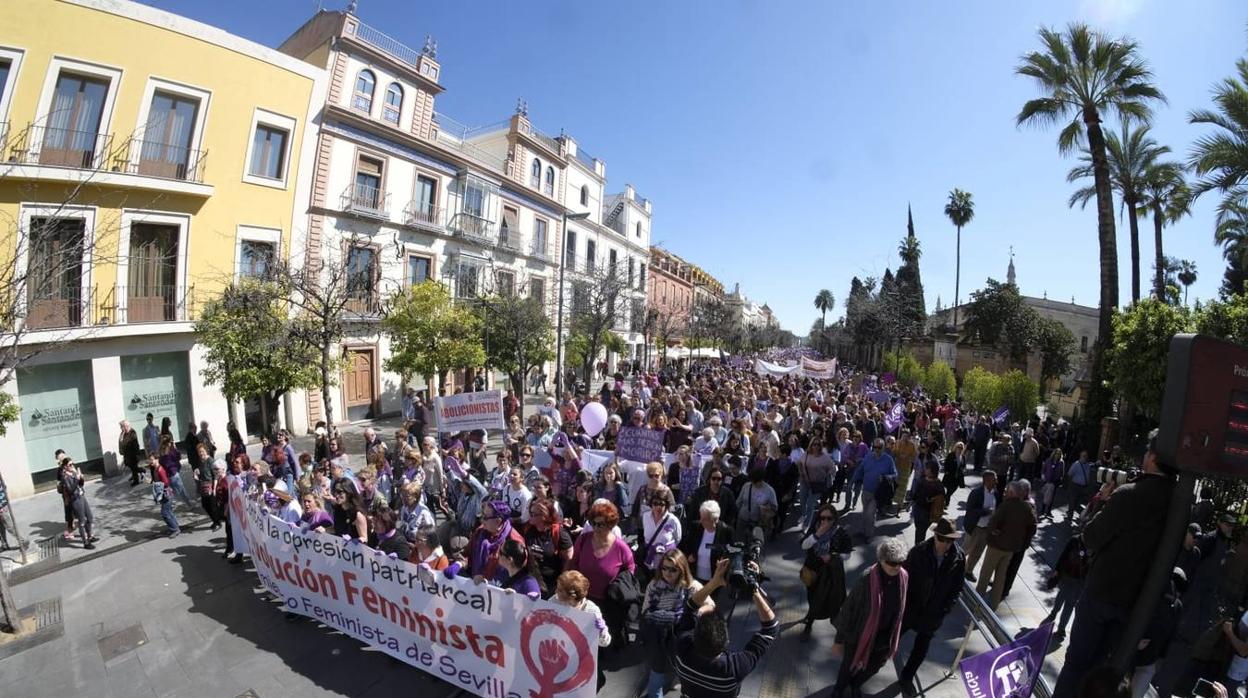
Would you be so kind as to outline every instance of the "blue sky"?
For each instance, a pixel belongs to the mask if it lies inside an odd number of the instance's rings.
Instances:
[[[838,318],[852,275],[877,276],[897,264],[896,245],[904,235],[907,203],[913,206],[929,312],[939,296],[948,306],[954,291],[954,230],[942,213],[947,193],[954,186],[973,192],[977,214],[963,234],[962,297],[991,277],[1003,279],[1012,245],[1022,292],[1095,306],[1099,294],[1095,210],[1067,209],[1069,160],[1057,155],[1055,129],[1015,128],[1014,117],[1036,88],[1013,72],[1021,54],[1036,47],[1035,28],[1078,20],[1137,39],[1170,103],[1157,109],[1153,136],[1183,160],[1201,128],[1187,124],[1187,111],[1210,106],[1210,90],[1248,50],[1248,5],[1238,1],[1090,0],[923,2],[779,2],[697,0],[635,3],[360,0],[359,16],[415,48],[428,33],[437,38],[445,91],[436,108],[467,124],[488,124],[508,117],[520,95],[527,100],[532,121],[548,134],[564,129],[606,164],[612,191],[631,183],[654,204],[653,239],[772,308],[786,328],[804,334],[817,315],[812,298],[821,287],[834,292]],[[275,47],[317,9],[316,0],[153,0],[151,4]],[[1193,215],[1166,231],[1166,252],[1196,262],[1199,273],[1191,298],[1215,296],[1225,264],[1212,240],[1214,196],[1198,201]],[[1120,298],[1130,299],[1129,239],[1125,217],[1119,222]],[[1142,287],[1147,291],[1153,253],[1151,219],[1141,221]],[[338,10],[346,0],[323,3]]]

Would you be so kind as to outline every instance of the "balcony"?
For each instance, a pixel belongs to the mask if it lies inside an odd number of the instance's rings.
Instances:
[[[355,32],[356,38],[388,54],[413,67],[419,65],[420,52],[411,48],[382,32],[360,21]]]
[[[107,134],[48,127],[30,123],[23,133],[14,138],[8,159],[10,163],[59,167],[87,170],[104,170],[107,166],[112,137]]]
[[[81,285],[81,278],[66,279],[66,283],[59,288],[40,289],[28,288],[26,315],[24,325],[26,330],[39,330],[73,328],[94,325],[96,320],[95,293],[94,287],[83,289]]]
[[[128,163],[126,172],[133,174],[199,183],[203,183],[204,166],[207,153],[201,150],[154,141],[130,139],[127,150],[133,159],[137,153],[137,162]]]
[[[499,247],[510,251],[514,253],[519,253],[522,248],[520,231],[504,227],[500,229],[498,241]]]
[[[547,262],[551,262],[553,258],[547,242],[542,240],[536,240],[531,243],[529,250],[529,255]]]
[[[374,293],[364,292],[359,294],[348,297],[345,301],[343,308],[346,312],[357,316],[366,317],[378,317],[381,313],[381,305],[379,297]]]
[[[486,219],[478,215],[466,212],[461,212],[452,217],[449,226],[454,235],[488,246],[492,246],[498,242],[495,233],[495,222]]]
[[[445,228],[445,212],[443,208],[433,207],[421,201],[413,200],[405,207],[402,220],[405,225],[440,231]]]
[[[383,220],[389,220],[390,193],[381,191],[379,188],[361,184],[352,184],[345,189],[341,198],[341,210],[363,216]]]
[[[166,285],[119,285],[113,288],[112,301],[101,304],[101,311],[113,311],[112,316],[116,323],[132,324],[189,321],[191,317],[189,305],[193,302],[193,287]]]

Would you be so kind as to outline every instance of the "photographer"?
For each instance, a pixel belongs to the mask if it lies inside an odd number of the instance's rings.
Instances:
[[[726,585],[730,559],[723,559],[717,564],[710,582],[690,596],[675,646],[675,665],[681,681],[681,695],[690,698],[728,698],[737,696],[745,679],[753,670],[762,656],[774,642],[778,631],[778,620],[760,588],[753,589],[753,599],[761,626],[742,650],[728,651],[728,623],[718,612],[698,613],[710,596]],[[749,563],[753,572],[758,573],[757,564]]]
[[[1117,488],[1101,509],[1089,520],[1083,532],[1083,540],[1092,558],[1083,594],[1078,603],[1071,633],[1071,642],[1053,694],[1059,698],[1074,695],[1083,676],[1113,650],[1136,601],[1150,568],[1166,523],[1166,513],[1175,484],[1172,474],[1163,471],[1156,452],[1156,430],[1151,434],[1139,477]]]

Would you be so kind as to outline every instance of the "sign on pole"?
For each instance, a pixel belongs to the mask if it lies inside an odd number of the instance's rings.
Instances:
[[[1008,643],[983,653],[964,659],[958,666],[969,698],[1021,698],[1032,695],[1033,688],[1040,675],[1053,627],[1052,622],[1048,622]]]
[[[450,433],[464,431],[496,429],[501,430],[505,428],[502,410],[502,390],[491,390],[478,392],[464,393],[447,396],[439,396],[436,400],[436,407],[440,431]]]

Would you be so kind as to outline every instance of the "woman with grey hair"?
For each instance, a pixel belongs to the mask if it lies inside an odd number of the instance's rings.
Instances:
[[[857,695],[862,687],[897,651],[908,584],[908,574],[903,566],[907,556],[906,546],[899,538],[884,538],[877,548],[877,561],[859,579],[841,607],[834,623],[837,634],[832,654],[842,660],[832,697],[841,698],[847,689]]]

